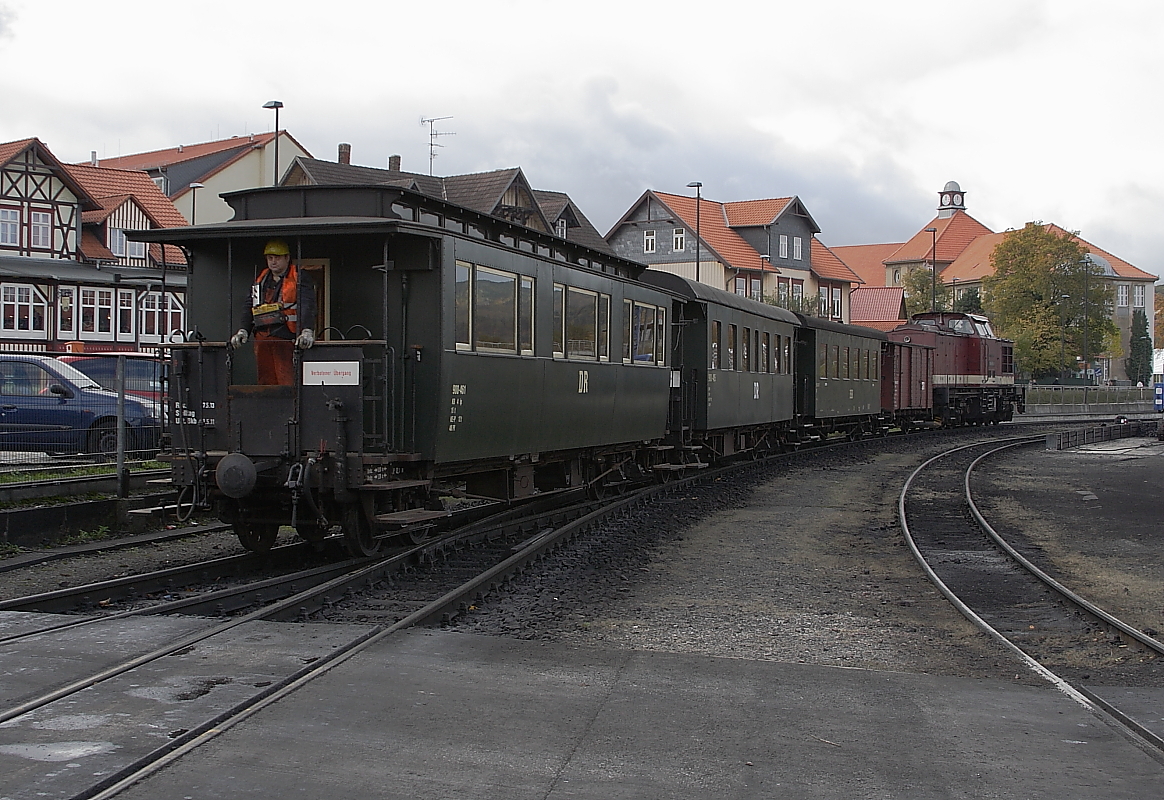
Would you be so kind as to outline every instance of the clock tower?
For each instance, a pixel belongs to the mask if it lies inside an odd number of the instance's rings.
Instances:
[[[938,218],[947,218],[952,217],[955,211],[965,211],[965,194],[961,189],[958,183],[950,180],[939,194]]]

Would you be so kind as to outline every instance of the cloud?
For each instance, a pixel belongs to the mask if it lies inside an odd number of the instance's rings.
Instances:
[[[11,37],[16,16],[16,13],[5,3],[0,3],[0,39]]]

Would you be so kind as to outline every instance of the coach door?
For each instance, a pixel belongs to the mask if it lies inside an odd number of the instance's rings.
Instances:
[[[318,340],[329,340],[341,338],[330,329],[332,322],[330,304],[330,259],[303,259],[299,266],[301,283],[310,281],[315,290],[316,304],[316,317],[314,321],[301,320],[300,327],[312,327]]]

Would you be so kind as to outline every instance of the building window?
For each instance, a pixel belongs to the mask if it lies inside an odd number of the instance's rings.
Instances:
[[[57,287],[57,312],[58,318],[57,325],[59,337],[74,336],[76,332],[76,289],[72,287]]]
[[[148,338],[155,341],[164,341],[170,333],[183,330],[182,309],[176,297],[169,294],[164,296],[157,292],[148,292],[141,297],[141,317],[138,325],[143,338]]]
[[[0,288],[0,327],[6,332],[30,335],[44,334],[46,328],[47,300],[35,286],[22,284],[3,284]]]
[[[762,282],[760,278],[751,278],[751,293],[750,295],[753,300],[762,301]]]
[[[803,255],[802,244],[802,237],[793,237],[793,260],[802,260]]]
[[[896,268],[893,272],[893,285],[901,285],[901,270]]]
[[[1117,305],[1121,307],[1127,307],[1129,298],[1128,284],[1119,284],[1117,287]]]
[[[30,215],[30,248],[50,249],[52,245],[52,216],[51,212],[32,211]]]
[[[675,228],[673,231],[673,252],[680,253],[685,251],[685,230],[682,228]]]
[[[1145,308],[1145,286],[1142,284],[1136,284],[1133,288],[1133,306],[1137,308]]]
[[[168,178],[164,175],[160,175],[152,178],[152,180],[163,194],[168,194]]]
[[[821,317],[829,317],[829,307],[830,303],[829,298],[829,289],[825,286],[820,286],[818,290],[819,295],[818,312]]]
[[[16,209],[0,209],[0,245],[19,246],[20,242],[19,231],[20,215],[20,211]]]
[[[119,337],[132,337],[134,330],[134,306],[135,294],[133,290],[118,290],[118,302],[117,321]]]
[[[735,294],[742,296],[747,296],[747,277],[737,277],[735,280]]]
[[[109,228],[108,245],[110,251],[116,256],[122,257],[126,255],[126,248],[127,240],[123,230],[114,228]]]
[[[565,218],[561,218],[556,221],[555,225],[556,235],[560,238],[565,239],[567,235],[567,224]]]
[[[840,287],[832,287],[832,316],[837,319],[842,318],[842,291]]]
[[[779,235],[779,258],[784,259],[788,259],[788,236],[783,234]]]
[[[803,298],[803,281],[794,279],[791,282],[791,293],[794,300],[798,302]]]
[[[80,317],[80,330],[81,334],[102,335],[112,335],[113,290],[81,288]]]
[[[654,230],[644,231],[643,248],[643,252],[646,254],[652,254],[656,252],[656,238]]]

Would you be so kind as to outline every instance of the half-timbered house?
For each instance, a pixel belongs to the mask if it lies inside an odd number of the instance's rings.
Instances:
[[[171,332],[183,330],[186,259],[176,247],[138,244],[126,237],[126,231],[186,224],[184,219],[144,172],[64,165],[36,138],[0,144],[0,350],[62,352],[74,341],[93,351],[132,350],[162,342]]]

